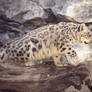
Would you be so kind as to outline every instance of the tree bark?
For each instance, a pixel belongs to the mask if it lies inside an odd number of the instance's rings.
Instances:
[[[90,85],[90,79],[88,79],[89,75],[89,73],[86,67],[84,66],[86,65],[80,65],[76,67],[72,66],[68,65],[70,66],[62,67],[57,67],[51,62],[47,63],[46,63],[39,65],[38,65],[31,67],[18,66],[5,64],[1,64],[0,71],[0,92],[65,92],[65,90],[71,86],[74,86],[75,89],[80,90],[77,92],[82,92],[80,91],[81,89],[83,84],[85,84],[88,88]],[[67,92],[69,92],[68,90]],[[73,92],[75,92],[74,90]]]

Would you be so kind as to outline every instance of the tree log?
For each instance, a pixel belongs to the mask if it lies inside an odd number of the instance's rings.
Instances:
[[[82,92],[80,91],[81,89],[83,84],[85,84],[88,88],[90,85],[90,79],[88,79],[89,75],[89,73],[86,67],[84,66],[86,65],[80,65],[75,67],[70,65],[65,67],[57,67],[51,62],[47,62],[49,63],[46,63],[38,65],[32,67],[28,67],[12,65],[5,64],[1,64],[0,69],[0,92],[66,92],[65,90],[71,86],[73,86],[76,90],[80,90],[78,92]],[[76,92],[77,91],[71,91],[72,92]],[[67,91],[67,92],[71,92],[70,91]],[[92,91],[87,91],[90,92]]]

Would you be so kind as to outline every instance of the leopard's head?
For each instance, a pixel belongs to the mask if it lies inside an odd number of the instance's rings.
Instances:
[[[91,29],[88,28],[85,24],[81,24],[79,28],[78,37],[80,42],[87,44],[88,44],[92,43],[92,33]]]

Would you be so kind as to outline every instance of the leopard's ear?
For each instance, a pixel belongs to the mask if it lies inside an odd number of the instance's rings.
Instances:
[[[87,32],[88,29],[86,25],[84,23],[80,25],[80,32]]]

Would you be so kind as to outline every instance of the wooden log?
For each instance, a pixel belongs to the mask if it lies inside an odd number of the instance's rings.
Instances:
[[[70,65],[65,67],[57,67],[51,62],[48,63],[46,63],[39,65],[38,65],[31,67],[18,66],[5,64],[1,64],[0,69],[0,92],[65,92],[64,90],[71,86],[74,86],[77,90],[81,90],[82,84],[84,84],[88,86],[89,88],[90,81],[91,80],[86,78],[89,77],[89,73],[86,67],[84,66],[86,65],[80,65],[76,67]],[[87,80],[87,84],[86,82]],[[75,92],[74,90],[73,92]],[[82,91],[78,91],[80,92]]]

